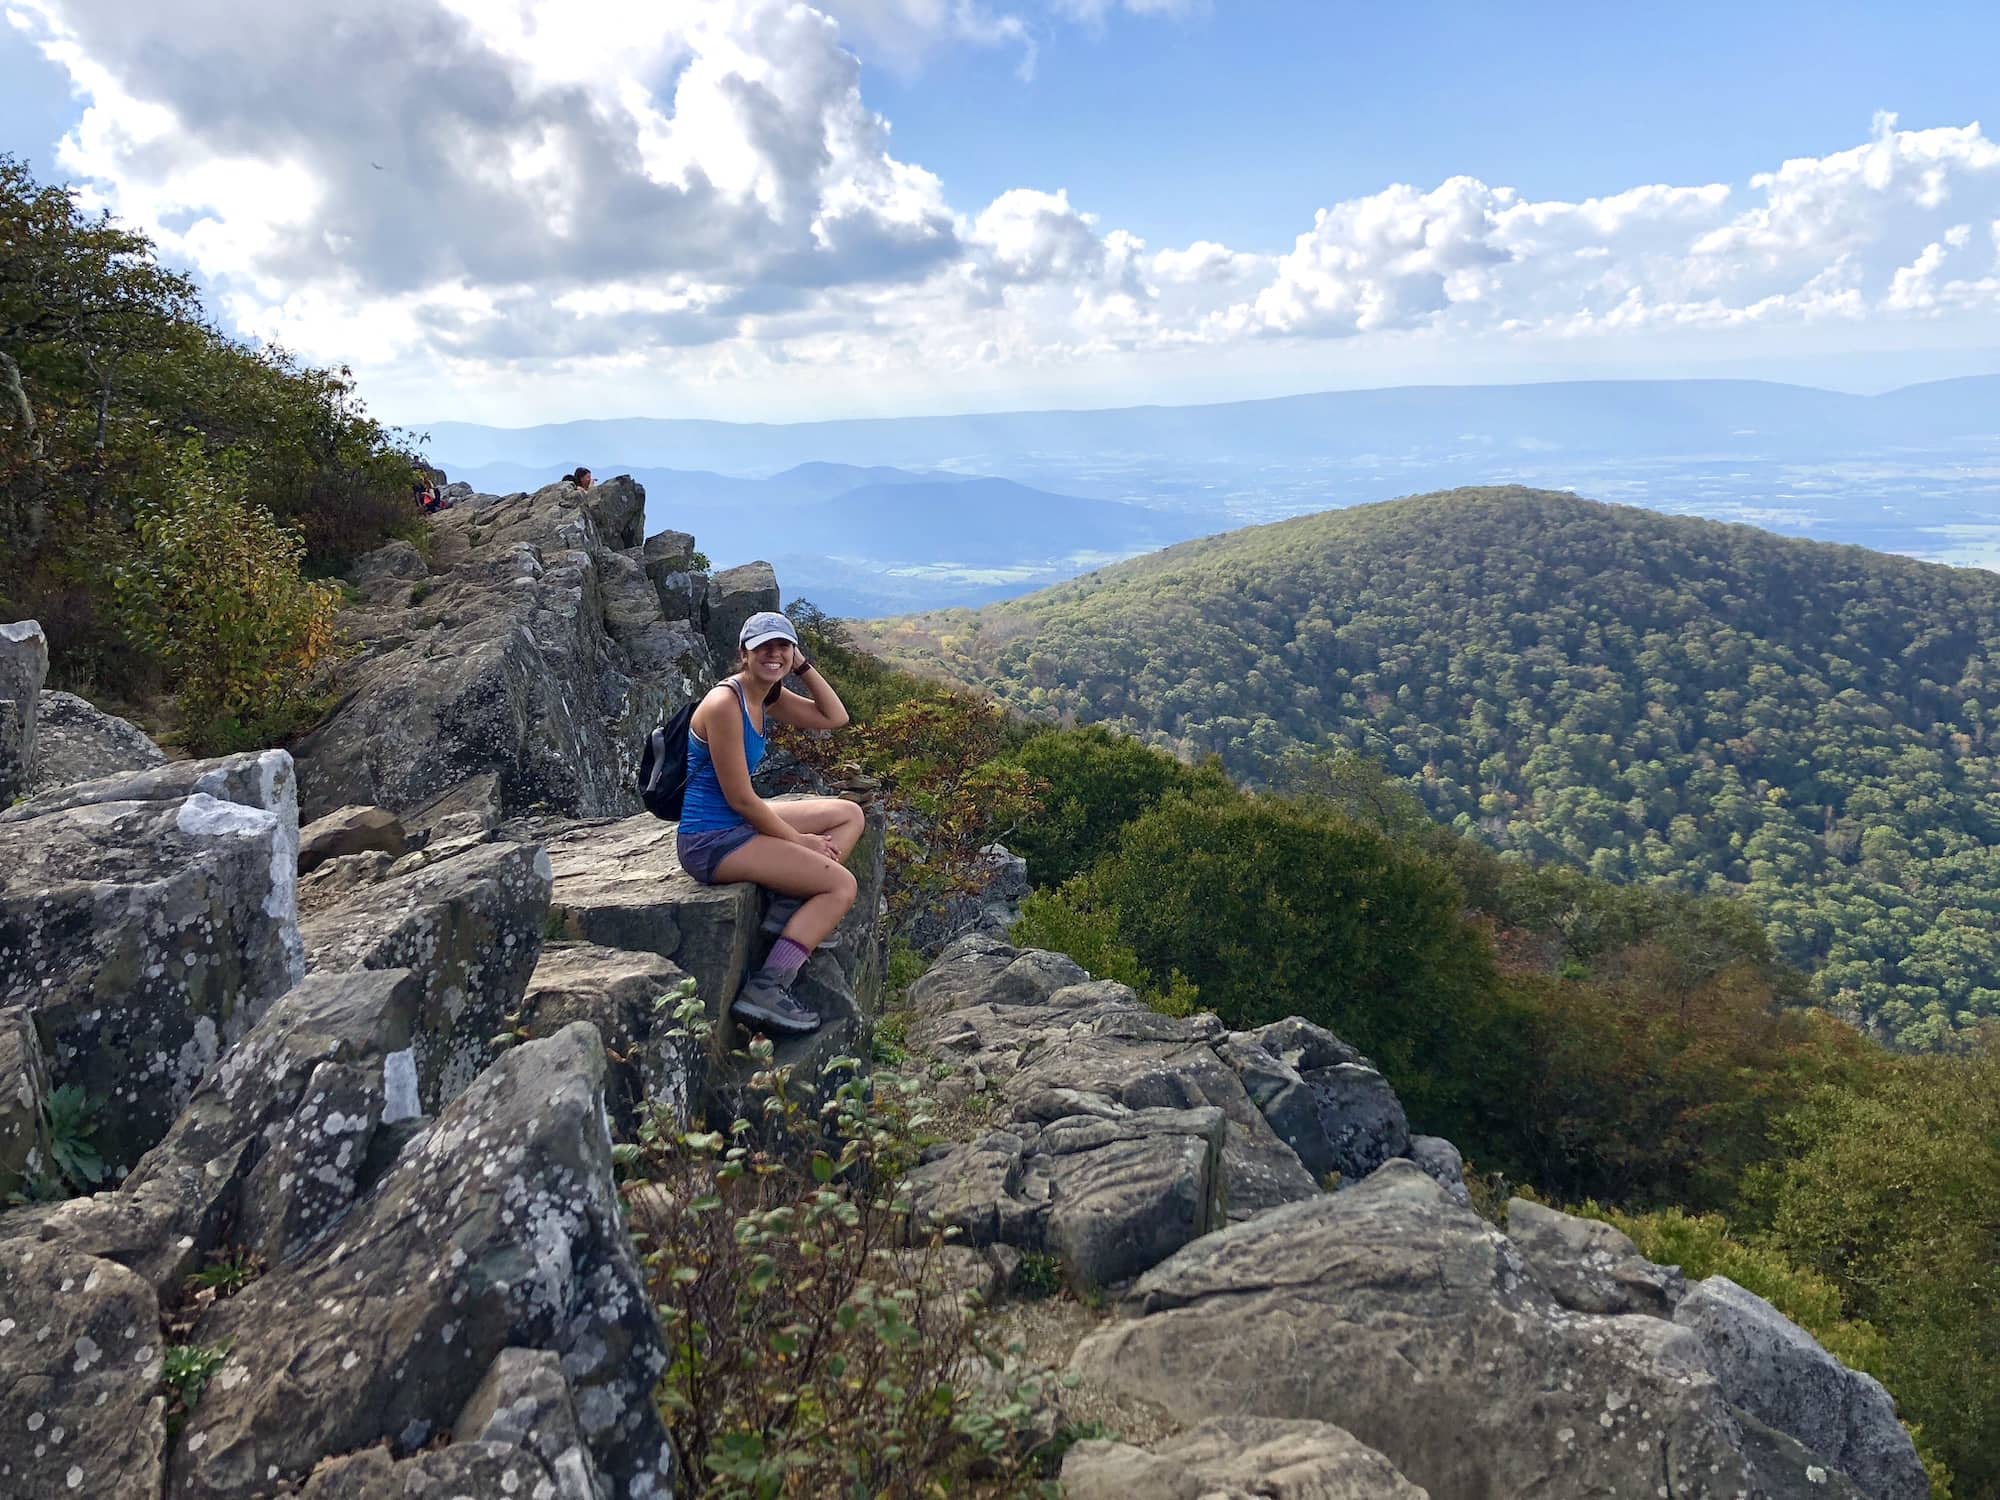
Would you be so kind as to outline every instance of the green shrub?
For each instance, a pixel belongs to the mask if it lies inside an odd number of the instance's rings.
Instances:
[[[245,503],[242,459],[207,460],[192,442],[182,449],[157,498],[136,502],[133,547],[113,575],[120,615],[129,636],[163,665],[181,717],[185,742],[199,752],[218,752],[266,744],[300,727],[319,707],[315,694],[319,674],[336,656],[334,621],[340,602],[337,588],[300,577],[304,542],[265,511]]]
[[[853,1059],[834,1059],[810,1093],[761,1038],[749,1052],[758,1119],[738,1118],[724,1130],[685,1129],[656,1115],[627,1159],[626,1199],[671,1358],[656,1397],[697,1494],[731,1500],[781,1496],[1054,1496],[1044,1472],[1054,1453],[1040,1449],[1027,1420],[1047,1378],[1010,1376],[985,1338],[985,1312],[976,1296],[955,1289],[944,1237],[918,1227],[898,1183],[917,1157],[922,1121],[912,1081],[860,1077]],[[677,1017],[699,1041],[699,1000],[688,999]]]
[[[1150,1007],[1169,1016],[1193,1015],[1199,1002],[1199,990],[1177,970],[1171,971],[1164,986],[1156,985],[1130,946],[1119,940],[1116,917],[1108,911],[1087,909],[1065,891],[1038,890],[1030,892],[1021,905],[1021,918],[1008,933],[1016,946],[1049,950],[1070,956],[1094,978],[1111,980],[1131,986]]]
[[[1966,1056],[1900,1057],[1854,1085],[1824,1088],[1785,1120],[1779,1141],[1783,1156],[1754,1179],[1773,1239],[1789,1259],[1837,1285],[1850,1311],[1878,1329],[1887,1343],[1879,1375],[1950,1468],[1962,1495],[1979,1500],[2000,1494],[2000,1279],[2000,1080],[2000,1036],[1988,1035]]]
[[[1122,828],[1171,793],[1227,793],[1233,789],[1216,761],[1190,768],[1163,751],[1152,749],[1133,739],[1093,726],[1070,731],[1047,731],[1032,736],[1007,758],[1044,788],[1040,807],[1013,833],[1010,848],[1027,859],[1030,878],[1037,887],[1056,888],[1089,868],[1112,849]]]

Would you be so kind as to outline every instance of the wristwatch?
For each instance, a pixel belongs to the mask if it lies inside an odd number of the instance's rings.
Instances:
[[[794,668],[791,675],[802,678],[807,673],[814,670],[813,665],[810,660],[802,656],[800,660]]]

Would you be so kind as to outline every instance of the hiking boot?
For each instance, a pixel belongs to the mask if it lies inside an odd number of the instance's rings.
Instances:
[[[821,1020],[817,1014],[790,994],[788,982],[761,968],[744,983],[730,1008],[732,1016],[741,1023],[757,1028],[793,1035],[809,1034],[819,1028]]]
[[[762,920],[761,929],[764,934],[775,937],[782,935],[784,928],[803,904],[803,898],[786,895],[774,895]]]

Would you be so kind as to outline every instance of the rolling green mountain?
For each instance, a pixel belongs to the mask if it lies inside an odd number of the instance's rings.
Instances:
[[[865,642],[893,660],[953,676],[1033,713],[1104,723],[1188,755],[1216,752],[1240,778],[1267,779],[1300,747],[1348,746],[1406,777],[1436,817],[1528,859],[1568,861],[1601,876],[1747,895],[1783,954],[1812,971],[1823,997],[1907,1046],[1940,1047],[2000,1009],[2000,765],[1988,736],[2000,726],[2000,577],[1534,490],[1459,490],[1310,516],[1190,542],[1012,602],[857,626]]]

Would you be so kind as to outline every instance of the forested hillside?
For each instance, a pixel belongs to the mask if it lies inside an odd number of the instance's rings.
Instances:
[[[1534,861],[1567,861],[1603,877],[1749,895],[1781,954],[1811,971],[1822,997],[1906,1045],[1937,1046],[2000,1009],[2000,794],[1989,731],[2000,719],[2000,577],[1534,490],[1468,489],[1321,514],[1190,543],[1013,602],[863,626],[870,645],[898,662],[941,670],[1033,713],[1106,723],[1185,754],[1217,753],[1237,777],[1281,784],[1298,748],[1343,744],[1405,776],[1434,817]]]

